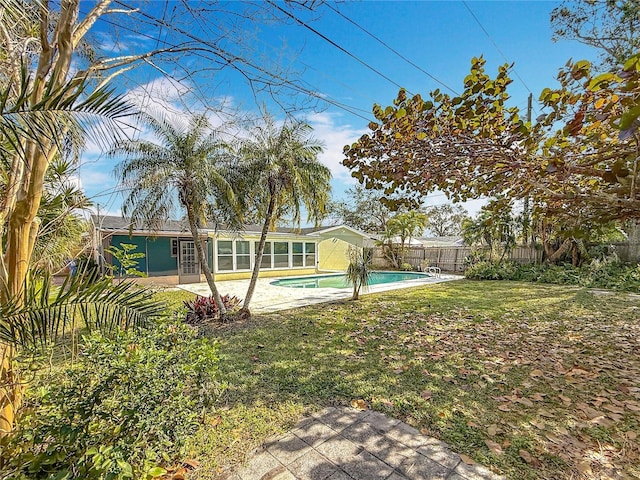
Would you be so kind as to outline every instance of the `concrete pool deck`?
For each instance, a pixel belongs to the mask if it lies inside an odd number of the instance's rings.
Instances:
[[[301,307],[309,305],[341,300],[351,298],[352,288],[295,288],[271,285],[271,282],[292,277],[273,277],[258,279],[250,308],[253,313],[267,313]],[[464,277],[457,275],[443,274],[438,277],[433,276],[399,282],[374,285],[370,286],[366,291],[361,290],[360,296],[368,294],[457,280]],[[215,282],[222,296],[228,294],[244,299],[250,281],[246,279]],[[201,296],[209,296],[211,292],[207,283],[184,284],[178,287],[182,289]]]

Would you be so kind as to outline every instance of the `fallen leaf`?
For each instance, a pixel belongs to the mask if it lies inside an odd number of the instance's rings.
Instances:
[[[565,396],[561,394],[558,395],[558,396],[565,405],[568,406],[572,403],[572,400],[568,397]]]
[[[612,405],[610,405],[606,404],[602,406],[602,408],[611,412],[619,414],[624,414],[624,409],[622,408],[616,407]]]
[[[542,430],[545,428],[546,428],[546,424],[544,422],[540,421],[533,421],[533,420],[529,422],[539,429]]]
[[[386,399],[381,399],[380,402],[384,405],[388,407],[392,407],[394,406],[394,402],[391,401]]]
[[[362,399],[359,399],[355,400],[355,399],[351,401],[351,406],[356,409],[361,410],[366,410],[368,407],[366,402]]]
[[[531,397],[531,399],[537,402],[544,401],[544,398],[545,394],[537,393],[536,391]]]
[[[222,423],[222,420],[220,416],[216,416],[210,421],[210,425],[214,427],[215,427]]]
[[[529,407],[533,407],[533,402],[527,398],[521,397],[523,398],[517,398],[516,400],[517,402]]]
[[[538,467],[541,466],[541,461],[536,458],[530,454],[527,450],[521,449],[520,448],[519,453],[520,457],[528,464],[534,467]]]
[[[552,442],[558,444],[562,444],[563,442],[560,438],[550,433],[545,433],[545,437]]]
[[[432,392],[428,390],[424,390],[420,395],[424,400],[430,400],[432,395]]]
[[[589,460],[582,460],[577,466],[578,470],[583,474],[588,475],[592,474],[591,465]]]
[[[539,369],[535,369],[530,372],[530,376],[533,377],[542,377],[544,374],[545,373],[541,370]]]
[[[488,434],[493,437],[493,436],[497,435],[497,434],[499,430],[498,426],[494,424],[494,425],[489,426],[487,430]]]
[[[463,463],[464,463],[467,465],[474,465],[475,463],[475,461],[469,457],[463,454],[461,454],[459,455]]]
[[[492,452],[496,455],[502,455],[503,451],[501,445],[497,443],[487,439],[485,439],[485,443],[490,450]]]
[[[635,440],[637,437],[637,433],[633,431],[628,431],[625,433],[625,437],[630,440]]]
[[[502,404],[497,407],[498,409],[504,412],[510,412],[511,410],[507,404]]]
[[[555,418],[555,415],[551,413],[546,410],[539,410],[538,413],[541,416],[548,418]]]

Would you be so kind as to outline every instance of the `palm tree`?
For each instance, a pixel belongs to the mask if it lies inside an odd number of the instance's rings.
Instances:
[[[382,245],[390,251],[390,258],[396,268],[400,268],[404,261],[406,250],[406,246],[414,236],[421,234],[424,230],[428,222],[428,216],[421,212],[414,210],[398,214],[387,222],[386,230],[383,233]],[[399,240],[399,245],[396,252],[394,244]]]
[[[109,152],[113,155],[123,154],[128,157],[117,166],[116,171],[122,182],[131,189],[123,205],[123,211],[134,222],[140,222],[152,229],[158,229],[164,220],[168,219],[178,206],[185,210],[201,268],[223,319],[227,313],[207,262],[207,256],[198,235],[198,227],[208,220],[234,225],[240,220],[239,209],[234,192],[226,177],[231,162],[225,144],[218,139],[218,133],[212,130],[208,120],[205,115],[193,115],[186,120],[170,122],[166,117],[141,114],[143,120],[157,137],[159,143],[145,140],[130,140],[123,142]]]
[[[312,126],[300,121],[290,120],[278,126],[272,116],[266,116],[263,124],[254,129],[250,138],[241,142],[238,151],[244,160],[243,170],[247,172],[248,186],[247,198],[253,202],[258,217],[264,219],[254,266],[250,282],[240,314],[244,316],[250,316],[249,307],[258,278],[268,231],[275,228],[278,221],[287,215],[296,227],[300,225],[302,206],[306,210],[308,221],[318,225],[323,217],[330,198],[330,170],[317,159],[322,150],[321,144],[311,136]]]
[[[370,251],[366,251],[350,244],[347,254],[349,259],[349,264],[345,273],[345,276],[347,283],[353,285],[352,300],[358,300],[359,296],[360,290],[368,288],[372,272],[371,265],[372,256]]]

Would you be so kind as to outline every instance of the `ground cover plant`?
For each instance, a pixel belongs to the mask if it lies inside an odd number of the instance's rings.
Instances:
[[[640,265],[609,260],[595,259],[579,267],[568,264],[556,265],[547,263],[539,265],[521,265],[508,261],[494,262],[482,261],[474,264],[465,271],[465,277],[474,280],[514,280],[565,285],[578,285],[593,288],[600,288],[632,292],[640,292]]]
[[[364,296],[358,303],[349,301],[260,316],[249,322],[218,327],[208,332],[220,345],[220,376],[229,386],[215,415],[191,440],[190,453],[202,461],[197,478],[214,478],[243,460],[244,455],[271,435],[286,431],[301,415],[329,405],[347,405],[360,399],[369,407],[405,421],[451,445],[452,449],[511,478],[525,479],[614,478],[640,478],[640,448],[637,435],[640,430],[640,320],[640,299],[630,294],[594,292],[581,288],[507,282],[463,281]]]
[[[216,346],[207,338],[197,338],[196,330],[184,324],[167,322],[139,330],[119,331],[107,336],[95,333],[84,338],[81,343],[79,354],[75,360],[41,372],[26,393],[19,426],[15,434],[2,440],[8,462],[0,467],[0,478],[23,479],[47,478],[66,479],[101,479],[154,478],[180,469],[189,460],[185,446],[187,439],[197,431],[224,387],[216,378],[218,358]]]

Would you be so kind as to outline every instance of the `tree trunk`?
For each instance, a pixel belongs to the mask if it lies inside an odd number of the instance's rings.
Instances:
[[[13,366],[13,358],[15,355],[15,346],[8,344],[0,343],[0,440],[13,430],[15,422],[15,414],[20,405],[22,396],[22,389],[16,372]],[[1,468],[4,460],[0,454],[0,466]]]
[[[208,265],[207,261],[207,257],[199,238],[195,213],[191,204],[187,204],[186,207],[188,220],[191,232],[196,248],[201,269],[202,269],[215,302],[220,313],[220,319],[224,320],[227,314],[227,310],[223,302],[214,280],[211,270]]]
[[[249,307],[259,275],[267,235],[275,209],[275,195],[270,194],[270,199],[258,246],[255,262],[247,292],[240,313],[241,317],[250,317],[251,315]]]
[[[546,259],[550,263],[555,263],[559,260],[562,255],[568,251],[571,246],[572,242],[572,238],[566,238],[558,249],[551,255]]]

